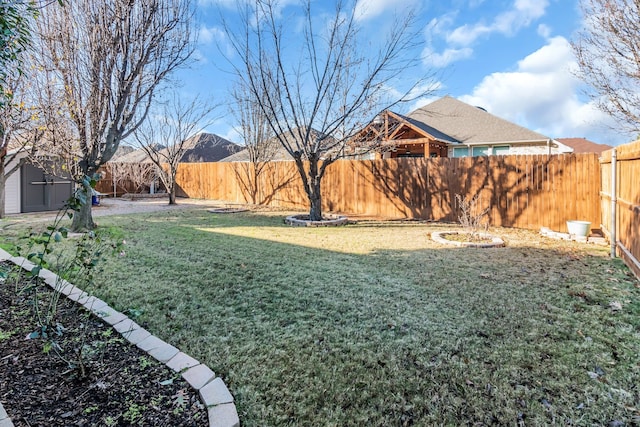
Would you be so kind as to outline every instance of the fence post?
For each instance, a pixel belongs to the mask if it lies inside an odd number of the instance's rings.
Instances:
[[[617,152],[616,148],[612,148],[611,165],[612,174],[611,179],[611,223],[610,225],[611,229],[610,233],[611,255],[610,253],[611,258],[616,258],[616,243],[617,235],[616,237],[617,195]]]

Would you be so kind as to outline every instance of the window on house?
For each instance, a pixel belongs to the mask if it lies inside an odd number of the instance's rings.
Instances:
[[[508,155],[510,152],[510,146],[496,146],[494,147],[493,148],[493,154],[496,155]]]
[[[454,158],[457,157],[465,157],[469,155],[469,152],[468,147],[454,147],[453,149],[453,153],[452,153]]]
[[[473,147],[472,148],[472,155],[473,157],[480,156],[485,156],[490,154],[490,148],[487,146],[475,146]]]

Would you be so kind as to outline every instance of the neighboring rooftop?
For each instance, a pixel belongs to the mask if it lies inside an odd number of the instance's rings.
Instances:
[[[281,143],[278,138],[272,137],[264,143],[264,154],[265,159],[262,161],[288,161],[293,160],[292,156],[288,152]],[[223,162],[246,162],[250,161],[249,151],[245,148],[240,151],[220,160]],[[289,131],[284,133],[285,140],[289,141],[293,146],[293,137]],[[321,133],[314,129],[311,129],[311,138],[321,137]],[[292,131],[294,132],[298,132],[298,127]],[[331,142],[334,140],[331,138],[326,138]]]
[[[186,149],[181,161],[186,163],[207,162],[213,162],[218,161],[240,150],[240,146],[221,137],[215,134],[205,133],[200,133],[189,138],[185,143],[184,148]],[[128,163],[136,163],[149,162],[147,155],[141,148],[118,157],[114,157],[113,161]]]
[[[137,149],[129,145],[120,144],[111,159],[111,161],[115,161],[120,158],[133,152]]]
[[[585,138],[557,138],[556,140],[563,144],[573,148],[575,153],[592,153],[601,154],[602,152],[613,148],[612,146],[605,144],[599,144],[589,140]]]
[[[219,161],[241,150],[240,146],[218,135],[209,133],[200,133],[188,139],[185,143],[186,150],[182,158],[181,162],[187,163],[208,162],[214,162]]]
[[[525,142],[526,141],[537,142],[548,141],[549,137],[533,131],[493,115],[481,108],[470,105],[449,96],[446,96],[410,113],[406,116],[411,122],[433,136],[446,142],[477,143]],[[435,129],[439,134],[433,134]]]

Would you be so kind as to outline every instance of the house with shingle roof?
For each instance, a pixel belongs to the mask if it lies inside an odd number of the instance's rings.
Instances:
[[[605,144],[599,144],[589,140],[585,138],[557,138],[557,141],[572,148],[574,153],[592,153],[601,154],[602,152],[613,148],[612,146]]]
[[[220,160],[240,150],[240,146],[218,135],[204,132],[193,135],[184,142],[183,148],[184,153],[180,161],[184,163],[215,162]],[[112,159],[113,162],[130,163],[138,163],[151,162],[146,153],[143,149],[137,149]],[[171,154],[165,146],[157,144],[161,158],[169,156]]]
[[[449,96],[445,96],[406,115],[386,111],[380,114],[363,132],[373,132],[384,141],[385,151],[379,155],[384,158],[405,157],[455,157],[516,154],[552,154],[573,152],[572,148],[556,140],[496,116],[479,107],[473,106]]]
[[[224,162],[250,162],[255,160],[260,162],[271,161],[290,161],[294,159],[277,137],[272,137],[261,143],[261,146],[255,149],[254,156],[257,155],[258,159],[253,159],[249,149],[245,148],[219,161]],[[334,144],[334,139],[312,128],[310,132],[312,138],[320,138],[330,144]],[[293,146],[296,143],[294,137],[289,130],[281,136]],[[303,133],[305,128],[295,128],[292,132],[297,133],[301,129]],[[302,153],[303,159],[306,159],[304,153]]]

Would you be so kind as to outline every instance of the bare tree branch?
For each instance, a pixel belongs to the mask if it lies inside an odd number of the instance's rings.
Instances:
[[[273,137],[273,132],[265,115],[260,107],[259,102],[249,88],[240,80],[232,92],[233,100],[232,109],[242,136],[247,160],[238,162],[233,166],[237,178],[244,191],[253,204],[261,203],[258,196],[260,191],[260,181],[261,177],[268,167],[269,162],[273,160],[281,146],[278,140]]]
[[[76,181],[83,184],[83,192],[88,201],[91,189],[86,178],[91,177],[113,156],[121,140],[127,137],[146,119],[156,90],[172,71],[186,62],[194,50],[192,29],[193,7],[192,0],[118,0],[114,1],[76,0],[61,8],[47,8],[37,22],[39,71],[48,82],[59,105],[69,133],[67,140],[59,142],[73,148],[65,151],[76,153],[79,166]],[[74,216],[72,228],[76,230],[94,228],[90,203],[85,203],[81,211]]]
[[[177,93],[173,93],[171,97],[164,102],[158,104],[157,114],[152,114],[144,124],[136,129],[133,135],[133,139],[138,147],[144,150],[151,162],[155,164],[157,173],[169,193],[169,204],[176,204],[176,176],[179,164],[185,153],[198,139],[197,133],[203,131],[213,120],[212,115],[217,106],[196,97],[189,102],[183,101]]]
[[[572,45],[579,65],[579,75],[591,88],[588,93],[600,110],[611,116],[629,132],[640,132],[640,2],[636,0],[582,0],[581,4],[586,26],[577,36]]]
[[[302,38],[296,31],[297,26],[291,25],[281,17],[275,0],[256,0],[252,5],[240,3],[242,33],[235,33],[229,25],[224,25],[240,62],[233,65],[237,74],[252,93],[268,122],[270,128],[282,146],[294,159],[310,204],[310,219],[317,220],[322,219],[321,182],[327,167],[337,160],[354,153],[349,149],[349,143],[373,118],[379,112],[406,99],[410,92],[424,83],[420,78],[403,94],[394,98],[390,96],[390,88],[403,71],[416,65],[416,58],[408,54],[416,39],[412,29],[415,18],[412,14],[398,20],[378,50],[363,40],[355,16],[355,5],[337,0],[330,19],[318,19],[309,0],[303,2]],[[368,148],[373,148],[379,141],[371,140]]]

